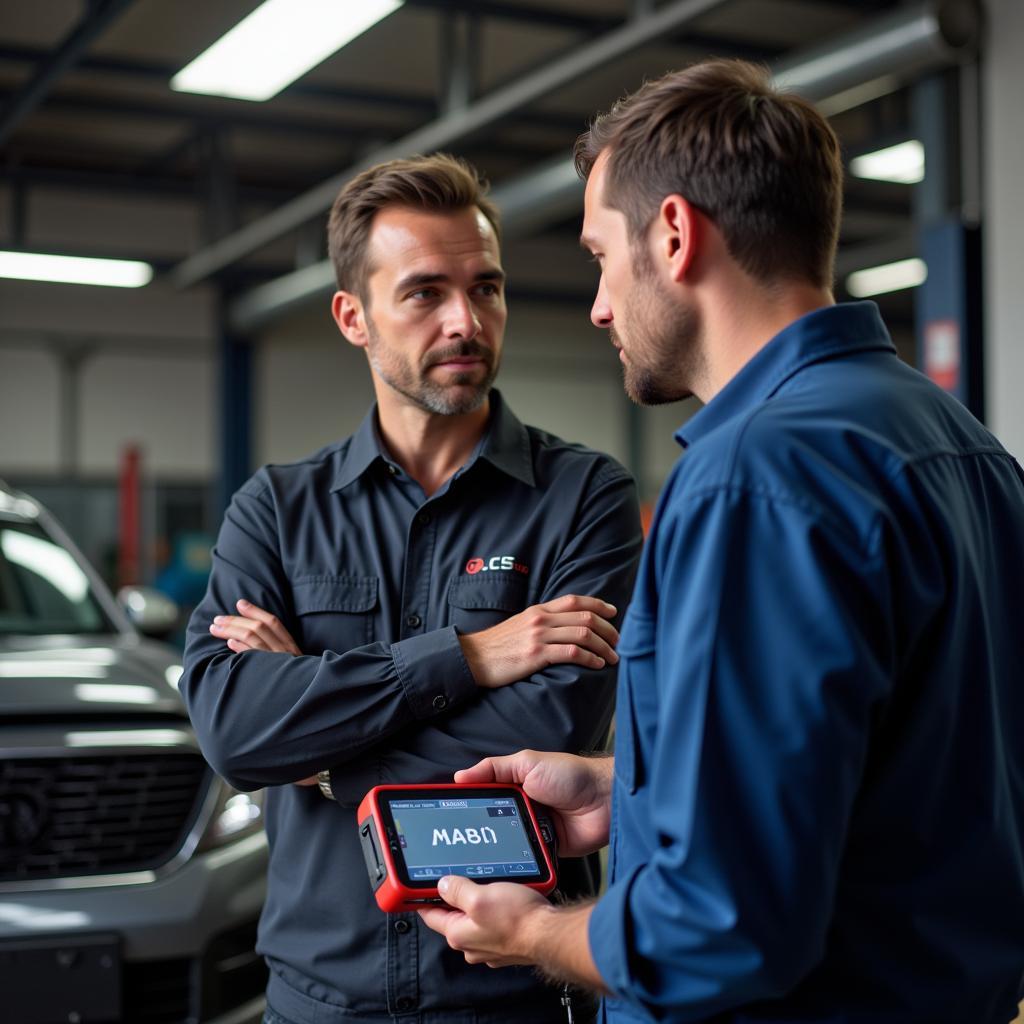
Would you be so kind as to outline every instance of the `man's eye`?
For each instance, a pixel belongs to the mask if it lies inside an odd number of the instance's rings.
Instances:
[[[432,298],[437,294],[433,289],[425,288],[423,289],[419,289],[411,293],[409,297],[415,299],[421,299],[423,300]]]
[[[488,297],[493,297],[500,294],[500,289],[498,285],[489,282],[485,282],[478,286],[478,293]]]

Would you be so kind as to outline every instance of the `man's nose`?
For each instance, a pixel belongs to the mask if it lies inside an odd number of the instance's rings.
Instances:
[[[475,309],[468,296],[459,296],[452,299],[446,310],[445,332],[446,336],[466,340],[474,339],[480,331],[480,322]]]
[[[611,306],[608,299],[602,274],[590,315],[592,323],[599,328],[610,328],[613,322],[613,316]]]

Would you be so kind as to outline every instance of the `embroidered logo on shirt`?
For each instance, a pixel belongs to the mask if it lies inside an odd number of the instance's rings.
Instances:
[[[529,567],[516,561],[514,556],[506,555],[502,556],[493,556],[487,559],[475,557],[468,560],[464,571],[472,575],[485,571],[515,571],[527,576],[529,572]]]

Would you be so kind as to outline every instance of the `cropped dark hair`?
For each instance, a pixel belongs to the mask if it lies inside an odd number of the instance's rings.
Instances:
[[[395,160],[379,164],[362,172],[345,185],[335,200],[328,220],[328,248],[339,289],[355,293],[364,298],[367,280],[372,271],[368,259],[368,242],[373,219],[378,212],[386,207],[397,206],[430,212],[454,212],[473,207],[478,208],[491,224],[500,241],[500,220],[497,208],[487,197],[488,185],[474,167],[462,159],[444,153]]]
[[[750,275],[766,284],[793,279],[831,288],[842,203],[842,166],[839,142],[827,121],[806,99],[775,91],[767,68],[737,60],[710,60],[664,76],[646,84],[601,115],[575,143],[575,163],[580,176],[587,178],[601,152],[608,150],[604,203],[624,213],[632,240],[643,237],[666,196],[679,193],[717,225],[732,257]]]

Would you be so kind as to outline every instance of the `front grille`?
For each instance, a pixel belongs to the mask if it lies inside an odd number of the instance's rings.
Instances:
[[[201,757],[195,753],[107,754],[20,758],[10,757],[0,764],[0,881],[18,881],[128,872],[155,868],[169,861],[180,848],[198,812],[209,769]]]

